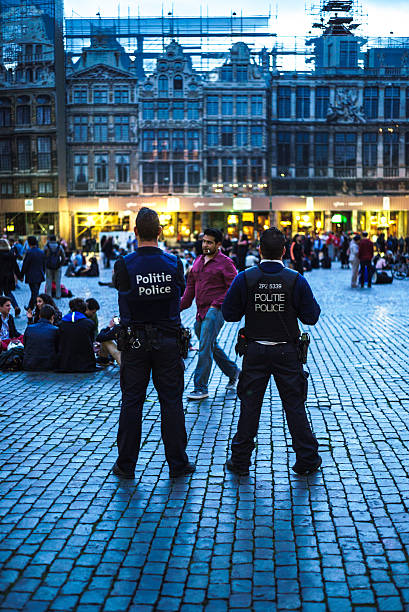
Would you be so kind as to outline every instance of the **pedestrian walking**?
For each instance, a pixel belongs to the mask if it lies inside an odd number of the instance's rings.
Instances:
[[[157,212],[143,206],[137,214],[135,232],[139,245],[136,251],[118,259],[115,263],[113,283],[119,292],[119,305],[121,329],[117,348],[122,351],[120,375],[122,399],[117,438],[118,457],[112,471],[115,475],[124,478],[133,479],[140,448],[142,421],[142,411],[151,374],[158,394],[161,410],[161,431],[171,478],[189,474],[195,471],[195,465],[189,462],[186,452],[187,440],[182,398],[184,387],[184,365],[180,349],[183,338],[180,316],[180,298],[185,286],[182,263],[176,256],[162,251],[158,245],[161,228]]]
[[[363,289],[365,282],[365,272],[367,276],[367,280],[368,288],[371,288],[372,282],[372,259],[374,254],[374,250],[373,243],[369,240],[367,231],[362,233],[362,238],[359,244],[359,250],[358,254],[360,263],[360,285]]]
[[[33,236],[29,236],[27,240],[29,248],[25,256],[21,272],[21,277],[25,277],[25,283],[29,285],[31,293],[28,308],[33,310],[36,304],[36,299],[38,295],[41,284],[44,280],[45,260],[44,252],[38,248],[38,244],[37,239]]]
[[[351,265],[352,270],[351,279],[351,288],[356,288],[358,285],[358,275],[360,262],[359,257],[359,243],[362,237],[358,234],[356,234],[351,241],[348,249],[349,255],[349,262]]]
[[[302,237],[300,234],[296,234],[293,239],[290,249],[290,254],[291,262],[293,266],[293,269],[300,273],[302,275],[304,274],[304,270],[303,261],[304,255],[302,243]]]
[[[230,391],[235,391],[240,370],[234,362],[230,360],[217,343],[217,337],[224,324],[221,305],[230,286],[237,273],[236,269],[231,259],[222,254],[220,250],[223,238],[221,231],[213,228],[207,228],[204,233],[202,244],[203,254],[196,259],[188,276],[186,289],[181,301],[181,310],[189,308],[195,298],[197,309],[195,328],[195,333],[199,341],[198,360],[194,374],[194,390],[186,396],[192,400],[200,400],[209,396],[208,385],[213,358],[218,366],[229,379],[226,389]]]
[[[232,441],[231,457],[226,464],[227,469],[239,475],[248,475],[264,396],[270,377],[274,377],[282,402],[296,457],[292,470],[300,475],[310,474],[318,470],[322,462],[318,449],[318,443],[312,431],[306,414],[305,403],[308,388],[307,375],[303,368],[300,351],[298,318],[303,324],[312,325],[317,323],[320,313],[320,309],[306,280],[299,273],[285,268],[282,262],[285,246],[285,238],[281,231],[274,227],[263,232],[260,242],[261,263],[239,274],[230,287],[222,306],[222,311],[226,321],[239,321],[245,315],[245,329],[240,331],[240,353],[244,355],[238,387],[238,395],[241,401],[240,414],[237,431]]]
[[[62,271],[61,269],[65,261],[65,253],[61,245],[57,241],[55,235],[50,235],[47,243],[44,249],[46,274],[45,293],[50,296],[52,296],[52,283],[55,282],[56,292],[55,299],[61,299],[61,275]]]
[[[11,249],[7,239],[0,239],[0,296],[4,295],[9,297],[14,309],[16,318],[20,315],[21,310],[13,293],[16,287],[16,278],[20,278],[20,270],[17,262],[15,253]]]

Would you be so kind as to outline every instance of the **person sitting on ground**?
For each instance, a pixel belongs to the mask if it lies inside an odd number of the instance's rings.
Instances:
[[[28,321],[27,320],[28,325],[35,324],[39,322],[40,318],[40,311],[43,306],[47,304],[54,308],[54,325],[58,325],[62,318],[62,314],[56,305],[52,297],[44,293],[42,293],[37,296],[35,308],[33,312],[30,308],[26,310],[27,317]]]
[[[11,301],[10,297],[6,296],[2,296],[0,299],[0,342],[7,341],[20,336],[16,328],[13,317],[10,313],[11,307]]]
[[[58,327],[54,325],[55,315],[55,309],[49,304],[44,304],[39,311],[39,322],[27,326],[24,335],[24,347],[23,370],[38,371],[55,370],[57,363],[57,357],[59,333]]]
[[[70,312],[63,317],[59,325],[60,333],[59,347],[57,359],[57,370],[65,372],[88,372],[95,371],[96,367],[95,357],[93,347],[95,328],[95,323],[86,316],[87,305],[82,298],[75,298],[70,300],[69,304]]]
[[[87,318],[93,321],[95,326],[95,330],[94,339],[98,333],[99,323],[97,313],[98,310],[100,310],[100,306],[97,300],[93,298],[89,298],[85,300],[87,308],[85,314]]]
[[[89,259],[90,265],[84,269],[81,270],[79,274],[80,276],[93,277],[99,277],[99,268],[97,260],[97,258],[93,256]]]
[[[117,333],[119,326],[119,319],[117,323],[116,317],[113,317],[110,321],[107,327],[102,329],[95,340],[100,343],[99,352],[97,359],[97,363],[103,366],[107,366],[115,360],[118,365],[121,366],[121,353],[118,349],[116,343]]]
[[[80,250],[76,250],[76,251],[72,253],[67,269],[64,276],[71,277],[78,276],[81,271],[85,269],[84,262],[82,254]]]

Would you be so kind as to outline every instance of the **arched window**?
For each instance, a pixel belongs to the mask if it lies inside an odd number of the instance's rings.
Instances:
[[[16,121],[16,125],[30,125],[31,121],[30,100],[29,96],[24,95],[17,98]]]
[[[158,93],[163,96],[168,94],[168,78],[165,76],[160,76],[158,80]]]
[[[2,97],[0,100],[0,127],[11,127],[11,102],[10,98]]]
[[[181,76],[175,76],[174,79],[173,84],[174,96],[177,97],[181,97],[183,94],[183,80]]]
[[[33,71],[32,69],[28,69],[26,72],[26,78],[27,82],[33,82]]]
[[[38,125],[47,125],[51,124],[51,111],[50,96],[46,95],[39,95],[37,98],[37,102],[36,117]]]

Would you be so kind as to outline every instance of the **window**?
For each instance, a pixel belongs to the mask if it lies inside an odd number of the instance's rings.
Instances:
[[[277,94],[277,112],[278,118],[291,118],[291,88],[288,86],[279,86]]]
[[[158,95],[164,97],[168,96],[168,79],[167,77],[163,75],[159,77],[158,82]]]
[[[40,125],[50,125],[51,123],[51,106],[48,104],[40,104],[42,105],[37,105],[36,112],[36,116],[37,124]]]
[[[399,165],[399,134],[396,132],[387,132],[383,134],[383,155],[384,175],[388,168],[391,169],[398,169]]]
[[[384,110],[384,117],[388,119],[393,118],[399,118],[400,110],[400,91],[399,87],[391,87],[385,87]]]
[[[105,89],[103,89],[97,88],[99,89],[94,89],[94,103],[97,104],[107,104],[108,102],[108,90],[104,88]]]
[[[297,132],[296,135],[296,148],[295,152],[296,170],[296,176],[308,176],[309,156],[309,132]]]
[[[155,141],[154,134],[154,130],[146,130],[142,132],[142,149],[144,158],[153,158],[154,145]]]
[[[329,87],[316,87],[315,108],[315,119],[326,119],[329,105]]]
[[[219,142],[218,126],[216,125],[208,125],[207,128],[207,146],[218,146]]]
[[[168,130],[159,130],[158,133],[158,157],[161,158],[165,159],[168,157],[169,147],[169,134]]]
[[[319,132],[314,134],[314,156],[315,176],[327,176],[328,160],[328,142],[329,138],[327,132]]]
[[[50,181],[45,181],[43,182],[39,182],[38,185],[38,191],[39,195],[52,195],[53,191],[53,183]]]
[[[251,114],[254,118],[254,116],[259,116],[263,115],[263,97],[261,96],[252,96],[251,99]]]
[[[225,82],[232,82],[233,80],[233,73],[232,66],[230,65],[226,65],[221,68],[221,80]]]
[[[18,168],[20,170],[29,170],[31,166],[31,162],[30,139],[29,137],[21,137],[17,139],[17,146]]]
[[[405,135],[405,164],[406,168],[409,168],[409,132],[406,132]]]
[[[210,96],[207,96],[207,102],[206,106],[207,110],[207,115],[218,115],[218,96],[212,96],[214,95]]]
[[[348,133],[336,133],[335,138],[334,165],[340,169],[350,168],[351,169],[355,169],[356,163],[356,140],[357,142],[356,134],[346,132]]]
[[[164,193],[169,192],[170,180],[170,167],[168,163],[158,163],[158,187],[160,192]]]
[[[222,115],[226,116],[230,116],[233,115],[233,97],[231,96],[222,96]]]
[[[196,189],[199,187],[200,179],[200,168],[198,164],[188,164],[187,167],[187,174],[188,186],[191,187],[195,187]]]
[[[107,184],[108,174],[108,154],[97,154],[94,156],[95,176],[95,180],[98,186],[104,186]]]
[[[83,184],[88,182],[88,154],[74,154],[74,182]]]
[[[119,183],[129,183],[130,179],[130,158],[129,154],[117,154],[115,157],[115,163],[116,181]]]
[[[24,181],[26,182],[22,182],[18,183],[18,194],[22,196],[26,196],[31,195],[32,187],[30,182]]]
[[[169,103],[167,102],[159,102],[158,105],[158,119],[163,120],[168,120],[169,118]]]
[[[172,144],[173,156],[176,158],[184,158],[185,140],[185,135],[183,130],[175,130],[173,133]]]
[[[108,117],[105,115],[94,115],[94,140],[97,142],[106,142],[108,139]]]
[[[189,158],[197,158],[199,154],[200,145],[199,132],[196,130],[187,130],[187,146],[188,154]]]
[[[12,168],[11,139],[0,139],[0,171],[10,171]]]
[[[357,66],[357,51],[358,47],[356,41],[340,41],[340,67],[347,67],[352,68]]]
[[[232,146],[233,144],[233,127],[230,125],[222,125],[221,136],[221,142],[222,146]]]
[[[248,79],[248,66],[246,65],[238,65],[236,69],[236,78],[238,82],[246,82]]]
[[[248,130],[247,125],[238,125],[236,129],[236,143],[238,147],[243,147],[247,146],[248,142]]]
[[[155,169],[153,164],[144,163],[142,167],[142,172],[143,192],[152,192],[154,187],[155,177]]]
[[[257,182],[261,182],[263,179],[263,160],[264,159],[256,157],[258,158],[251,158],[251,180],[253,183]]]
[[[251,145],[254,147],[261,147],[263,143],[262,125],[252,125],[250,129],[251,135]]]
[[[151,101],[145,101],[143,102],[142,103],[142,119],[145,120],[153,120],[154,118],[154,111],[153,102]]]
[[[86,104],[87,102],[87,91],[86,87],[81,89],[75,89],[73,93],[73,103],[76,104]]]
[[[248,114],[248,100],[247,96],[241,96],[241,95],[236,97],[236,115],[239,116],[247,116]]]
[[[176,120],[183,120],[184,118],[184,102],[182,101],[175,101],[173,104],[173,119]]]
[[[176,192],[183,192],[185,180],[185,165],[182,163],[175,163],[173,166],[173,187]]]
[[[26,104],[22,105],[17,106],[16,113],[16,124],[20,126],[25,125],[30,125],[31,121],[30,110],[30,105]]]
[[[193,101],[189,100],[187,104],[187,118],[191,120],[195,120],[199,118],[199,102],[197,101]]]
[[[128,104],[129,102],[129,89],[124,87],[125,88],[119,88],[114,90],[114,103],[117,104]]]
[[[74,140],[77,142],[84,142],[88,140],[88,120],[87,115],[78,115],[73,117],[74,125]]]
[[[114,117],[115,139],[117,141],[129,141],[129,124],[130,118],[126,115],[119,115]]]
[[[2,182],[4,183],[0,183],[0,193],[2,196],[13,195],[13,187],[12,183],[4,182],[6,183]]]
[[[37,164],[38,166],[38,170],[51,170],[51,138],[48,136],[42,136],[37,138],[37,155],[38,159]]]
[[[290,164],[290,158],[291,160],[290,151],[290,140],[291,136],[290,132],[277,132],[277,163],[280,174],[281,174],[280,169],[287,169]]]
[[[10,127],[11,125],[11,100],[8,98],[0,98],[0,127]]]
[[[208,158],[207,161],[207,182],[212,183],[218,183],[218,159],[216,158]]]
[[[222,182],[227,183],[232,183],[233,179],[233,159],[231,158],[222,158]]]
[[[175,76],[174,80],[173,81],[173,88],[174,96],[177,97],[182,97],[183,95],[183,80],[181,76]]]
[[[378,118],[378,87],[364,87],[364,110],[365,114],[368,119],[374,119]]]
[[[406,90],[406,110],[406,117],[408,120],[409,116],[409,87],[407,87]]]
[[[363,134],[363,160],[364,176],[376,176],[377,160],[377,132],[369,132]]]
[[[236,161],[236,168],[237,182],[243,184],[241,183],[246,183],[248,180],[248,159],[246,158],[237,158]]]
[[[310,118],[310,88],[307,86],[301,86],[296,88],[296,118]]]

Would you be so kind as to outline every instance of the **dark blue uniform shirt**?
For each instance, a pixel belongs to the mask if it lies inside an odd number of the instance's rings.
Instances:
[[[298,275],[293,292],[293,306],[296,311],[298,319],[304,324],[309,325],[313,325],[317,323],[321,310],[313,295],[312,291],[307,281],[302,275]],[[244,276],[244,272],[240,272],[235,278],[227,293],[222,306],[222,311],[224,319],[231,322],[240,321],[244,315],[246,310],[247,294],[247,288]],[[273,274],[279,272],[282,268],[281,264],[274,262],[262,262],[261,267],[266,273]]]

